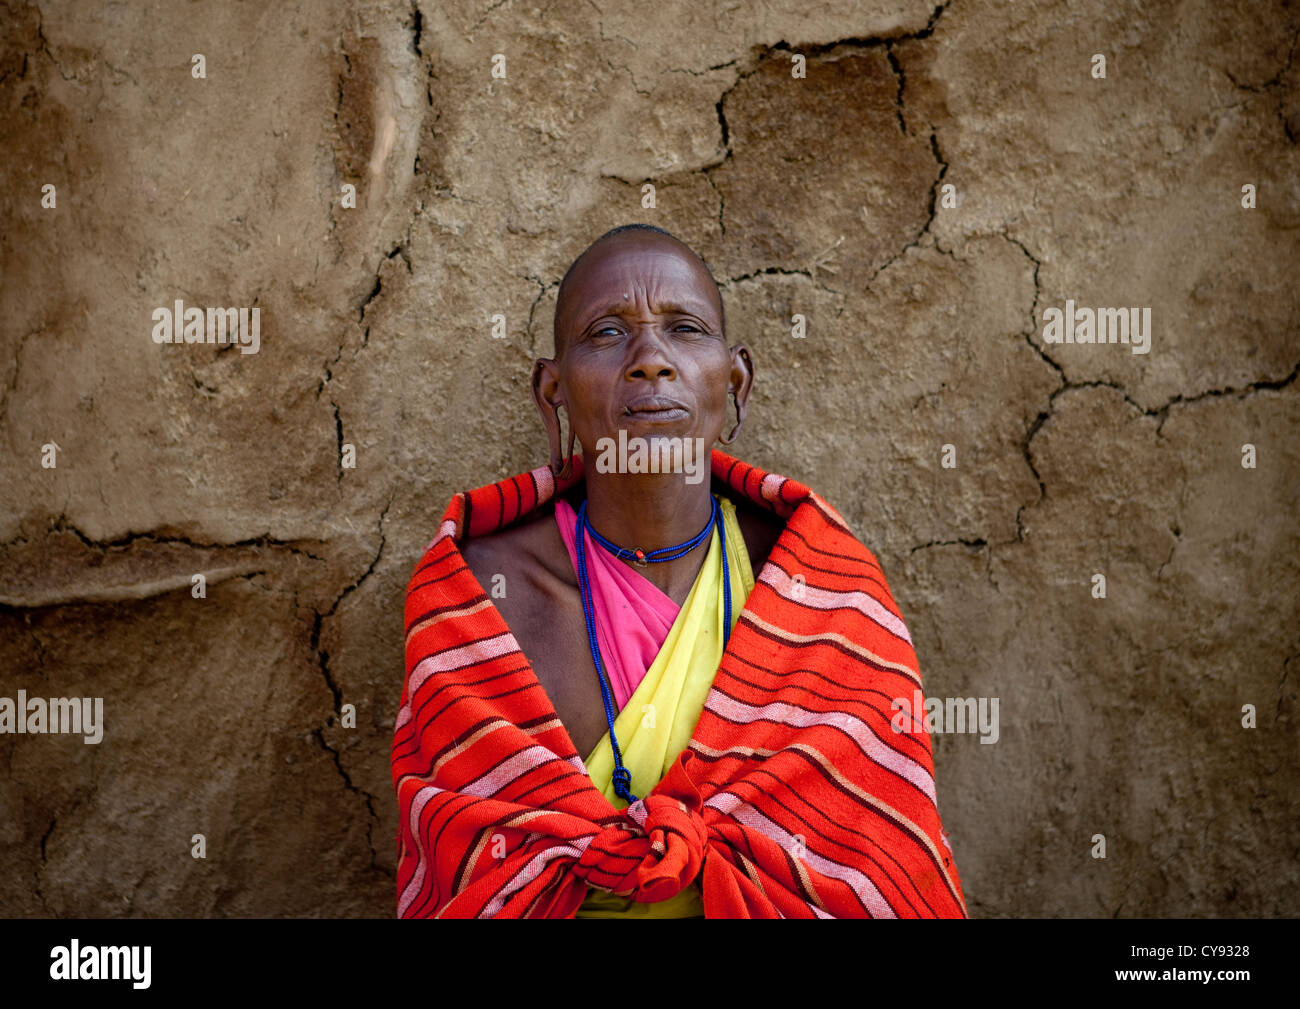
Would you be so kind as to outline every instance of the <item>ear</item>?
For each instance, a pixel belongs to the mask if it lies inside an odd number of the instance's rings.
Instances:
[[[557,363],[553,359],[543,358],[535,362],[531,378],[532,393],[547,434],[550,467],[557,477],[567,477],[570,471],[573,452],[574,432],[570,423],[567,458],[561,454],[562,432],[559,411],[562,406],[567,409]]]
[[[752,360],[748,350],[744,345],[737,345],[730,350],[732,366],[730,376],[729,393],[734,397],[737,415],[737,423],[726,438],[718,439],[727,446],[736,440],[746,415],[748,399],[753,386],[754,372]]]

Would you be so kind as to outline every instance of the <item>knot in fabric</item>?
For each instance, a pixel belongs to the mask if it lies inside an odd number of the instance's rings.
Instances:
[[[701,816],[680,800],[667,795],[651,794],[624,810],[621,819],[604,827],[590,842],[573,869],[574,875],[593,887],[645,903],[655,903],[674,897],[697,878],[703,861],[707,839],[707,829]]]

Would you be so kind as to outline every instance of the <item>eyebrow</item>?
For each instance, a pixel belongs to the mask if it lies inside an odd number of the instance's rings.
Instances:
[[[661,302],[651,307],[660,314],[689,314],[702,318],[706,317],[711,308],[705,303],[689,302],[685,305],[674,302]],[[621,314],[634,307],[629,301],[620,300],[605,304],[600,311],[592,313],[588,322],[583,327],[606,315]]]

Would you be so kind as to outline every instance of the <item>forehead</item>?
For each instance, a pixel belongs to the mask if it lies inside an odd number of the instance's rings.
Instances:
[[[630,305],[644,295],[654,308],[656,302],[671,303],[688,310],[702,313],[715,311],[719,305],[716,287],[707,269],[690,250],[663,236],[638,236],[629,239],[619,236],[589,250],[571,277],[568,294],[572,311],[581,314],[621,305]]]

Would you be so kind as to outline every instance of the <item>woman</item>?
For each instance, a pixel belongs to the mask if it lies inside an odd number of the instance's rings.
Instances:
[[[550,465],[456,497],[412,581],[407,603],[407,679],[394,742],[394,778],[400,803],[398,914],[630,917],[965,915],[960,887],[935,809],[929,742],[924,730],[890,735],[891,697],[910,697],[920,683],[909,638],[877,565],[830,506],[796,482],[760,471],[709,447],[734,441],[744,420],[754,369],[744,346],[727,347],[721,294],[702,259],[662,229],[635,224],[608,232],[576,259],[561,283],[555,315],[555,358],[536,362],[532,388],[550,443]]]

